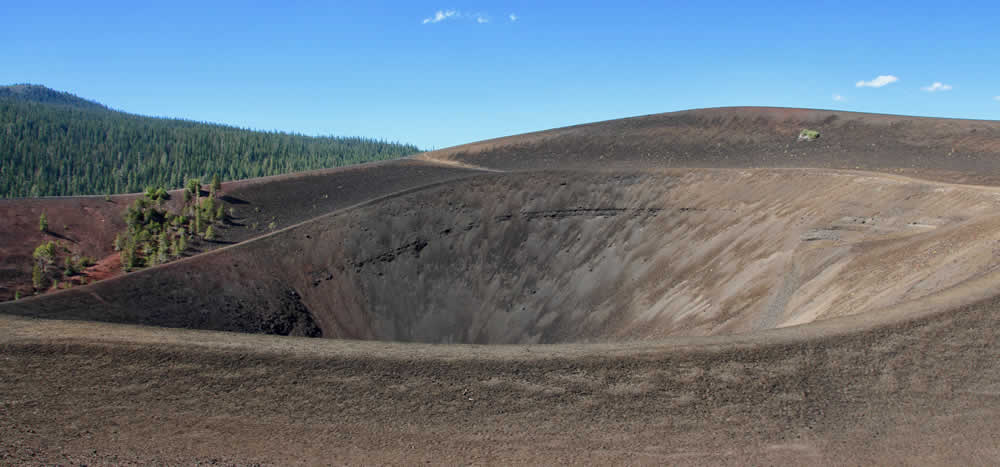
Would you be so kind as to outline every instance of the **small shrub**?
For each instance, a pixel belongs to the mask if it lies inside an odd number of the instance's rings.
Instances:
[[[21,298],[21,294],[19,290],[17,291],[15,291],[14,298],[14,300],[18,300]]]
[[[806,129],[802,129],[798,137],[798,141],[810,141],[818,139],[820,137],[820,133],[815,130]]]
[[[39,228],[41,232],[45,232],[48,231],[48,227],[49,227],[47,218],[46,213],[42,212],[39,219]]]

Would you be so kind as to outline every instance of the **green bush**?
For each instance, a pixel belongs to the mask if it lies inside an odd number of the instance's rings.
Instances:
[[[54,242],[50,241],[37,246],[33,253],[33,257],[36,261],[41,263],[45,266],[50,265],[54,262],[56,255],[56,246]]]
[[[806,141],[816,140],[820,137],[820,133],[818,131],[809,129],[801,129],[798,139],[801,141],[805,140]]]

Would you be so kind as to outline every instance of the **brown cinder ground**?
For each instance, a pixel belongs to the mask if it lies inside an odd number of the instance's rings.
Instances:
[[[791,109],[732,108],[681,112],[567,128],[456,147],[393,163],[242,182],[224,190],[236,207],[288,213],[286,227],[269,234],[232,229],[230,245],[159,267],[0,306],[0,460],[6,463],[350,463],[886,464],[994,464],[1000,456],[1000,377],[996,255],[999,238],[1000,123],[931,119]],[[795,141],[801,127],[820,130],[817,142]],[[336,187],[349,187],[341,197],[322,197]],[[321,340],[263,334],[322,335]]]

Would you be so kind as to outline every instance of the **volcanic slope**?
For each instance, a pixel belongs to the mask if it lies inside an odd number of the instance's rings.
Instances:
[[[318,216],[270,234],[169,264],[64,291],[0,305],[3,353],[5,409],[3,454],[15,459],[117,461],[344,462],[493,462],[768,463],[901,461],[987,463],[1000,456],[1000,362],[996,360],[996,245],[1000,244],[1000,188],[1000,123],[805,110],[733,108],[681,112],[566,128],[466,145],[380,165],[413,175],[391,190],[372,177],[349,204],[324,206]],[[331,186],[319,177],[287,192],[262,180],[243,195],[271,190],[284,204],[303,203]],[[311,340],[24,318],[35,317],[335,338]],[[802,127],[821,131],[820,140],[796,141]],[[400,342],[522,344],[517,346],[426,345]],[[149,441],[149,426],[173,434]],[[113,417],[114,431],[97,420]],[[104,388],[124,388],[116,398]]]

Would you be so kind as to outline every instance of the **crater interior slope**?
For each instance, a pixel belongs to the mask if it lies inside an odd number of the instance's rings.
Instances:
[[[340,169],[223,187],[230,200],[285,213],[286,227],[271,233],[234,233],[234,244],[168,264],[51,294],[0,304],[0,366],[4,372],[0,458],[15,461],[310,463],[330,462],[643,463],[875,463],[894,462],[990,464],[1000,457],[1000,383],[997,250],[1000,238],[1000,123],[791,109],[725,108],[665,114],[572,127],[470,144],[359,170]],[[315,200],[346,184],[352,189],[335,202]],[[821,131],[819,141],[796,141],[802,127]]]

